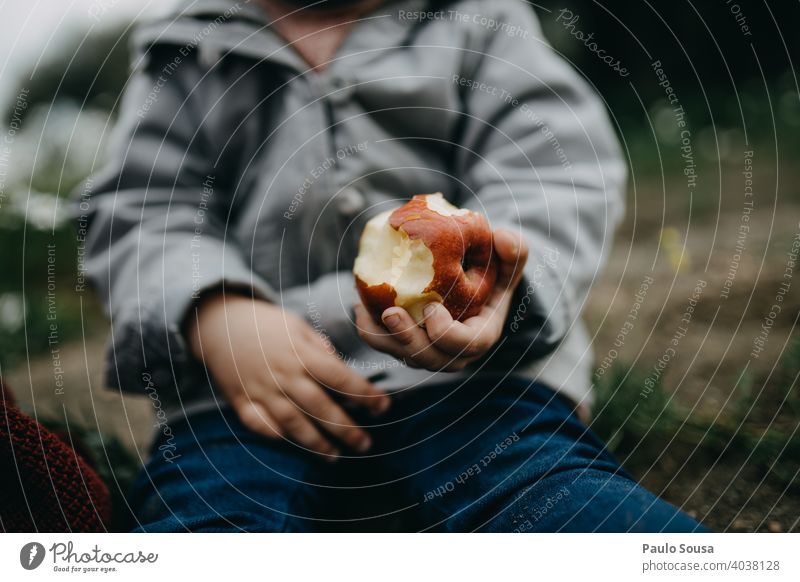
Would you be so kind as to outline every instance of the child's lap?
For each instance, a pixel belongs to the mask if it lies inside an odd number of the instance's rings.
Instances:
[[[511,379],[499,383],[484,380],[456,386],[426,388],[398,396],[390,412],[382,419],[360,418],[373,434],[375,445],[370,455],[327,463],[289,443],[270,441],[249,433],[229,410],[208,412],[172,425],[175,460],[160,454],[158,441],[154,444],[152,457],[130,497],[138,521],[146,530],[231,530],[284,531],[400,528],[468,531],[480,529],[496,530],[619,529],[637,528],[637,513],[660,512],[656,521],[643,529],[664,529],[657,525],[669,522],[675,509],[657,500],[628,478],[601,444],[572,413],[570,405],[545,387]],[[631,516],[621,522],[617,513]]]

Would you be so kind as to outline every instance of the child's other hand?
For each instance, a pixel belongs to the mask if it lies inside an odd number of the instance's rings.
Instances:
[[[417,326],[407,311],[399,307],[392,307],[384,311],[382,318],[385,328],[375,323],[362,304],[356,306],[356,324],[362,339],[372,347],[404,361],[410,366],[424,368],[434,371],[458,371],[487,353],[499,339],[510,308],[513,293],[521,278],[528,255],[527,245],[519,235],[507,230],[494,231],[494,248],[500,261],[497,282],[493,293],[477,315],[461,322],[455,321],[441,303],[430,303],[424,310],[425,328]]]
[[[365,452],[371,445],[370,438],[333,399],[326,389],[336,391],[344,399],[378,414],[385,411],[390,405],[389,397],[344,364],[311,326],[298,317],[269,303],[232,295],[215,294],[201,300],[194,317],[188,322],[187,335],[193,354],[205,363],[223,393],[235,410],[244,425],[255,432],[270,438],[289,438],[304,447],[335,459],[340,453],[332,438],[358,452]]]

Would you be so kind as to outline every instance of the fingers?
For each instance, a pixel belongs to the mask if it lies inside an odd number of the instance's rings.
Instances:
[[[477,357],[488,351],[500,335],[495,322],[485,318],[472,318],[468,321],[473,325],[469,325],[454,320],[447,309],[440,303],[430,303],[424,310],[427,334],[430,340],[437,348],[454,356],[469,357]]]
[[[362,339],[372,347],[402,360],[411,367],[422,367],[435,371],[457,371],[463,369],[470,361],[443,352],[432,345],[425,331],[418,327],[407,312],[400,308],[390,308],[383,314],[387,316],[396,315],[400,316],[398,322],[390,321],[389,325],[395,324],[397,332],[391,330],[376,323],[363,306],[359,304],[355,308],[357,328]]]
[[[406,357],[404,346],[394,339],[391,333],[383,326],[376,323],[363,306],[359,304],[355,307],[356,323],[359,335],[366,343],[375,349],[393,356],[402,360]],[[407,364],[413,367],[420,367],[410,359]]]
[[[234,403],[232,403],[242,424],[250,430],[256,433],[271,439],[281,438],[283,435],[280,427],[273,417],[267,412],[266,408],[259,403],[245,397]]]
[[[293,388],[289,396],[305,414],[312,418],[323,430],[332,435],[352,449],[360,453],[365,453],[371,446],[371,440],[368,434],[354,422],[349,415],[325,393],[323,389],[311,382]]]
[[[359,334],[366,343],[377,350],[389,353],[389,349],[398,345],[392,340],[390,332],[384,327],[376,323],[363,305],[359,303],[354,306],[354,310],[356,322],[356,326]]]
[[[447,365],[452,360],[451,356],[442,352],[431,343],[427,333],[414,321],[406,310],[398,307],[392,307],[383,312],[382,317],[384,324],[391,334],[391,338],[398,346],[402,357],[411,359],[421,366],[430,369],[437,369]]]
[[[326,456],[331,461],[335,460],[340,454],[339,450],[329,441],[306,415],[298,408],[296,404],[285,398],[275,398],[270,403],[270,413],[281,428],[283,434],[304,448]]]
[[[505,229],[497,229],[493,235],[493,241],[499,261],[498,279],[494,290],[478,315],[462,322],[455,321],[441,304],[435,303],[428,305],[424,311],[426,332],[431,343],[438,349],[450,355],[475,359],[490,350],[502,334],[502,326],[509,309],[514,290],[520,282],[529,253],[527,244],[521,234]]]
[[[497,285],[514,289],[521,278],[529,253],[527,243],[520,233],[516,233],[506,229],[499,229],[494,232],[494,247],[500,261]]]
[[[384,414],[392,404],[389,396],[355,371],[347,367],[339,358],[325,350],[320,350],[306,356],[304,362],[307,372],[314,380],[336,392],[354,404],[365,407],[375,415]]]
[[[334,461],[341,453],[326,435],[331,435],[347,446],[360,453],[368,451],[372,444],[370,436],[352,420],[349,415],[326,394],[322,388],[310,380],[293,384],[292,390],[277,398],[270,399],[268,404],[252,400],[244,396],[235,401],[234,407],[242,423],[250,430],[270,439],[287,438],[312,451],[326,456],[328,461]]]

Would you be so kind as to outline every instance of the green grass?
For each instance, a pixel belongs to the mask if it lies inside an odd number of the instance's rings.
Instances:
[[[646,471],[660,455],[684,456],[688,450],[694,459],[713,461],[724,458],[745,458],[783,486],[799,488],[797,460],[800,456],[800,387],[797,382],[800,371],[800,340],[795,340],[782,359],[775,377],[761,390],[750,376],[743,373],[727,407],[720,412],[693,412],[670,395],[661,384],[657,384],[646,399],[641,394],[647,373],[618,364],[603,379],[597,379],[598,401],[592,427],[635,474]]]

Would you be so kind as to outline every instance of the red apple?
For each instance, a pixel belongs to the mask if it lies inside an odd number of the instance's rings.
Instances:
[[[393,306],[404,307],[418,324],[423,324],[423,309],[429,302],[442,302],[456,321],[475,316],[489,297],[496,282],[497,268],[492,231],[486,218],[481,214],[454,206],[444,199],[441,193],[416,196],[402,207],[379,214],[368,222],[361,237],[354,272],[357,288],[364,305],[379,323],[384,310]]]

